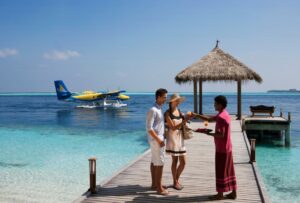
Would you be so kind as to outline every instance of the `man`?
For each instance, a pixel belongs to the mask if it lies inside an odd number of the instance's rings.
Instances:
[[[216,116],[196,115],[198,117],[204,120],[211,121],[216,121],[215,133],[211,133],[207,132],[206,134],[214,137],[216,153],[215,155],[216,189],[218,194],[209,198],[212,200],[220,200],[224,199],[223,193],[226,192],[233,191],[224,197],[231,199],[237,199],[237,191],[236,193],[237,188],[236,179],[233,161],[232,151],[232,147],[230,131],[230,125],[231,119],[226,109],[227,104],[227,100],[225,96],[220,95],[215,98],[215,105],[214,103],[215,110],[219,112]]]
[[[155,104],[151,107],[147,114],[146,129],[147,127],[148,140],[151,150],[151,165],[150,165],[152,181],[152,186],[151,188],[156,190],[158,194],[164,195],[168,195],[168,191],[162,186],[162,176],[165,156],[164,127],[164,116],[162,110],[162,105],[166,102],[167,96],[167,90],[162,88],[157,90],[155,94],[156,100]]]

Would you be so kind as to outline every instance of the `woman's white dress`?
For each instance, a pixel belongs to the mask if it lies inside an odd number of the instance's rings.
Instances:
[[[181,156],[186,155],[186,149],[184,144],[184,140],[180,129],[173,130],[170,128],[169,128],[167,133],[166,140],[166,153],[171,155],[174,156]],[[182,122],[182,118],[179,116],[175,116],[169,112],[170,117],[174,124],[177,125]]]

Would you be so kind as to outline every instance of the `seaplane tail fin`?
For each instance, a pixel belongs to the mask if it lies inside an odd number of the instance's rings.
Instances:
[[[71,92],[70,93],[62,80],[57,80],[55,81],[54,82],[56,91],[58,100],[63,100],[67,99],[72,95]]]

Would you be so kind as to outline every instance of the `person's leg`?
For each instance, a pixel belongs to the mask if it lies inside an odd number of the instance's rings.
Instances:
[[[157,188],[156,173],[157,167],[160,163],[161,165],[160,158],[160,147],[156,141],[154,140],[153,140],[148,143],[150,143],[151,151],[151,164],[150,166],[152,183],[151,185],[151,189],[156,190]]]
[[[177,173],[178,157],[179,156],[172,156],[172,163],[171,168],[173,180],[173,183],[174,187],[177,181],[176,175]]]
[[[155,169],[154,164],[157,158],[156,157],[157,145],[156,147],[155,142],[156,141],[153,140],[149,141],[149,143],[151,151],[151,162],[150,166],[151,178],[152,183],[151,184],[151,189],[156,189],[155,174]]]
[[[183,156],[179,156],[179,159],[180,163],[177,169],[177,172],[176,177],[178,183],[179,181],[180,175],[181,175],[185,167],[186,163],[186,157],[184,154]]]
[[[155,174],[155,168],[152,162],[150,165],[151,176],[152,182],[151,187],[152,189],[156,189]]]
[[[168,195],[168,191],[167,190],[163,188],[162,183],[162,182],[163,166],[155,166],[156,169],[155,170],[156,181],[157,187],[157,192],[162,195]]]
[[[232,199],[236,199],[237,197],[237,185],[236,181],[234,165],[233,161],[233,157],[232,153],[233,152],[229,153],[228,158],[229,156],[229,165],[227,166],[228,170],[228,174],[232,177],[234,177],[230,183],[230,187],[232,192],[224,197],[227,197],[225,198]]]
[[[221,188],[220,190],[217,180],[218,179],[223,179],[223,174],[225,164],[222,162],[224,162],[223,155],[219,153],[216,153],[215,156],[215,170],[216,186],[217,194],[210,197],[208,198],[211,200],[220,200],[224,199],[223,193]],[[220,177],[220,171],[222,175]]]
[[[165,149],[160,147],[157,142],[152,142],[152,149],[151,147],[153,168],[154,182],[155,188],[152,188],[158,191],[157,192],[162,195],[167,195],[168,193],[168,191],[164,189],[164,188],[162,185],[162,174],[164,162],[164,151]]]

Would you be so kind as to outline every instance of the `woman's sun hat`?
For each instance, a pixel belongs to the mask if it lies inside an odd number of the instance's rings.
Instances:
[[[174,101],[178,101],[177,100],[181,103],[181,102],[185,101],[185,97],[181,97],[178,93],[174,93],[174,94],[170,96],[168,103],[170,103]]]

